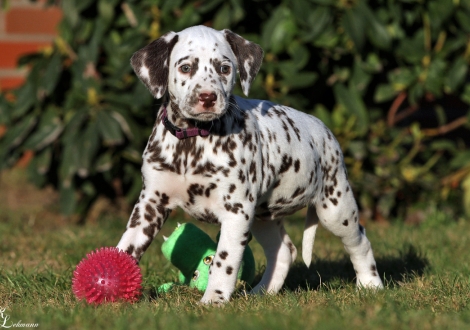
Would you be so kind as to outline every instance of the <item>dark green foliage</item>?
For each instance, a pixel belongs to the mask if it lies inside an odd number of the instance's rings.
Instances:
[[[27,149],[36,154],[30,165],[31,178],[38,184],[54,184],[61,193],[61,208],[66,213],[85,212],[98,195],[103,194],[113,198],[124,196],[132,203],[140,189],[140,159],[159,105],[132,72],[129,63],[132,53],[169,30],[178,31],[191,25],[206,24],[218,29],[228,28],[260,44],[266,52],[262,68],[252,87],[250,97],[268,99],[315,114],[333,130],[343,147],[350,176],[362,210],[377,218],[388,218],[391,213],[405,216],[411,205],[451,202],[455,211],[470,213],[470,153],[466,150],[470,140],[469,124],[470,84],[468,69],[470,58],[468,35],[470,31],[470,0],[451,1],[447,0],[414,1],[396,0],[363,1],[357,0],[284,0],[274,1],[222,0],[174,1],[71,0],[62,2],[65,17],[60,26],[60,35],[51,49],[23,58],[22,63],[32,67],[26,84],[14,92],[15,103],[0,97],[0,121],[7,129],[0,141],[0,166],[11,167]]]

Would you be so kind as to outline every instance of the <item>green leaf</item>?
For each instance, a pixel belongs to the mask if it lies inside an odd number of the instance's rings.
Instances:
[[[228,26],[231,21],[231,8],[228,3],[225,3],[220,10],[219,10],[214,18],[213,24],[213,28],[219,30],[221,30]]]
[[[81,12],[85,10],[95,3],[96,0],[71,0],[70,2],[75,3],[74,5],[77,11]],[[83,17],[84,15],[80,16]],[[66,1],[68,2],[70,1]]]
[[[331,116],[331,112],[322,104],[316,104],[314,109],[313,114],[325,124],[328,128],[333,129],[333,124]]]
[[[23,116],[34,104],[36,99],[36,90],[34,82],[31,80],[27,80],[25,84],[18,90],[17,98],[17,102],[14,106],[12,113],[12,118],[19,118]]]
[[[281,82],[284,84],[290,89],[293,89],[306,87],[314,83],[318,77],[318,74],[314,72],[301,72],[287,77]]]
[[[351,153],[355,160],[360,160],[364,159],[367,155],[367,146],[365,142],[363,141],[351,141],[348,146],[348,151]]]
[[[52,147],[47,147],[40,152],[35,154],[28,166],[28,179],[34,184],[39,187],[42,187],[51,182],[48,182],[49,178],[48,179],[47,172],[49,171],[52,159]]]
[[[387,30],[387,28],[383,23],[378,20],[376,16],[371,10],[364,2],[360,2],[358,7],[361,12],[364,13],[367,25],[366,32],[372,44],[381,49],[389,49],[391,44],[391,38]]]
[[[466,150],[468,151],[462,151],[455,156],[451,161],[450,163],[450,167],[456,169],[462,168],[470,163],[470,151]]]
[[[388,77],[392,87],[397,91],[401,91],[406,89],[417,80],[417,74],[411,69],[407,67],[400,67],[390,72],[389,71]]]
[[[316,4],[323,5],[335,5],[337,2],[337,0],[309,0],[312,2]]]
[[[416,64],[420,64],[421,61],[426,54],[424,47],[424,30],[421,28],[417,30],[412,38],[406,38],[402,39],[397,48],[395,53],[398,59],[402,59],[401,58],[410,63]]]
[[[24,146],[27,149],[39,150],[43,148],[53,142],[56,141],[59,136],[63,130],[63,125],[59,117],[56,109],[49,107],[42,115],[38,126],[35,132],[25,141]]]
[[[369,127],[369,116],[367,110],[363,101],[359,94],[354,88],[346,88],[342,83],[336,83],[333,88],[334,94],[337,102],[343,105],[346,109],[357,117],[356,126],[358,130],[358,134],[363,135],[366,133]]]
[[[379,84],[376,89],[375,92],[374,97],[374,101],[377,103],[382,103],[390,100],[394,98],[398,93],[391,85],[387,84]]]
[[[225,2],[221,9],[218,10],[214,18],[213,25],[213,29],[220,30],[225,29],[240,21],[245,15],[244,8],[237,4],[235,4],[233,2]]]
[[[426,90],[432,93],[433,95],[438,96],[442,95],[442,89],[444,81],[445,71],[447,67],[446,63],[442,59],[436,58],[430,64],[428,68],[427,73],[426,79],[424,85]]]
[[[319,6],[313,10],[309,12],[308,21],[308,29],[305,29],[303,39],[307,41],[312,41],[316,39],[324,30],[324,28],[332,22],[332,15],[330,7]]]
[[[108,146],[112,146],[119,145],[123,143],[124,139],[122,132],[121,127],[118,121],[113,117],[109,111],[105,110],[98,112],[97,117],[97,122],[99,131],[103,139],[104,144]]]
[[[468,65],[463,57],[459,57],[451,66],[447,73],[444,81],[446,93],[450,93],[455,92],[463,83],[467,75],[468,69]]]
[[[9,102],[0,94],[0,124],[4,124],[7,125],[9,124],[11,120],[12,104]]]
[[[135,140],[141,136],[139,129],[134,120],[128,115],[127,111],[124,110],[120,108],[114,108],[110,113],[113,118],[118,122],[122,131],[126,136],[131,141]]]
[[[92,62],[93,64],[97,63],[101,43],[106,30],[107,26],[106,22],[101,20],[96,20],[94,30],[92,36],[88,45],[81,48],[82,52],[80,52],[81,56],[88,62]]]
[[[80,159],[80,146],[77,140],[71,140],[64,143],[63,148],[63,152],[60,159],[59,168],[59,178],[62,182],[62,186],[67,187],[71,186],[73,177],[77,173],[78,166]]]
[[[88,113],[87,109],[80,109],[73,113],[68,120],[65,127],[64,132],[62,136],[62,140],[67,143],[71,140],[75,140],[77,136],[81,133],[80,131],[82,127],[82,126],[86,124],[86,120],[88,117]]]
[[[194,10],[194,6],[191,4],[187,4],[187,5],[183,7],[181,15],[174,26],[175,31],[178,31],[183,29],[189,26],[196,25],[201,19],[200,15],[199,15],[198,11]],[[172,1],[167,1],[170,2],[174,2]]]
[[[57,51],[51,58],[43,77],[43,84],[40,85],[46,94],[46,95],[50,95],[56,86],[59,78],[62,71],[62,63],[61,56]]]
[[[60,207],[61,212],[66,215],[70,215],[73,214],[76,208],[77,204],[77,198],[75,189],[76,188],[71,185],[67,185],[69,186],[61,186],[59,191],[60,195],[59,201]]]
[[[349,80],[350,87],[356,89],[361,95],[366,92],[367,88],[372,77],[371,75],[364,70],[358,58],[357,57],[354,63],[353,69],[350,81]]]
[[[38,174],[43,175],[45,175],[48,171],[50,167],[52,158],[52,146],[46,148],[39,153],[35,154],[34,161],[35,159],[35,165],[34,167]]]
[[[37,118],[31,114],[18,123],[9,128],[8,129],[5,135],[1,140],[0,148],[1,152],[5,152],[12,149],[18,147],[22,143],[29,133],[37,123]]]
[[[79,11],[76,5],[77,0],[69,0],[61,3],[62,9],[63,15],[64,13],[64,18],[71,27],[74,28],[79,24],[80,19],[79,15]]]
[[[363,48],[365,40],[366,22],[363,12],[360,11],[356,8],[350,8],[346,9],[343,16],[342,25],[346,33],[352,40],[357,50],[361,50]]]
[[[289,54],[291,57],[291,61],[288,61],[292,66],[298,70],[302,69],[304,68],[306,64],[308,64],[310,57],[310,53],[308,49],[304,45],[299,43],[300,42],[292,42],[289,46],[287,50]]]
[[[262,39],[264,47],[274,53],[278,53],[286,47],[292,39],[297,32],[297,28],[293,17],[290,9],[284,6],[279,6],[273,13],[271,17],[267,22],[263,30]]]
[[[444,22],[448,20],[455,8],[455,2],[446,0],[434,0],[429,2],[428,6],[429,20],[431,27],[432,32],[436,33],[442,29]]]
[[[432,150],[445,151],[452,151],[450,152],[456,151],[456,147],[454,142],[450,140],[446,139],[440,139],[442,140],[433,141],[430,146]]]
[[[82,19],[78,32],[76,32],[76,34],[75,38],[80,42],[86,42],[91,36],[93,32],[94,28],[94,23],[92,20],[86,19]]]
[[[331,25],[329,25],[325,27],[324,31],[314,40],[314,44],[316,47],[328,49],[332,49],[337,46],[340,42],[341,37],[335,30]]]
[[[99,19],[105,22],[105,26],[109,26],[113,19],[114,18],[115,4],[108,0],[99,0],[98,5]]]
[[[208,0],[201,3],[199,9],[201,13],[206,13],[211,10],[212,10],[222,2],[224,1],[222,0]]]
[[[383,70],[383,66],[380,58],[378,54],[374,53],[368,53],[366,58],[364,62],[361,62],[361,65],[366,72],[371,73],[377,73],[382,71]]]
[[[84,178],[90,175],[90,172],[92,172],[92,168],[91,166],[98,151],[100,146],[99,141],[99,126],[97,122],[91,122],[83,133],[78,140],[77,143],[79,158],[77,164],[77,173],[80,177]]]
[[[467,33],[470,33],[470,14],[468,11],[464,10],[458,10],[456,13],[456,18],[458,23],[459,23],[461,30]]]
[[[466,103],[470,105],[470,83],[466,83],[468,84],[465,84],[463,92],[461,95],[461,99]]]
[[[420,83],[415,83],[417,84],[412,85],[410,89],[409,88],[408,98],[409,102],[414,105],[414,104],[418,104],[421,100],[425,92],[424,85]]]
[[[113,161],[112,154],[109,150],[108,152],[101,154],[98,158],[95,165],[95,168],[97,172],[104,172],[108,171],[112,168],[113,164]]]

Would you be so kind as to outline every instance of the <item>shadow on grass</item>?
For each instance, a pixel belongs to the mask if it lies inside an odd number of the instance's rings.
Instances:
[[[337,288],[349,283],[355,284],[356,278],[352,263],[346,254],[343,258],[334,261],[318,259],[313,262],[309,269],[301,262],[295,263],[291,268],[285,282],[284,288],[288,290],[318,290],[322,284],[322,288]],[[403,282],[411,282],[415,276],[421,276],[429,265],[428,259],[419,251],[414,246],[410,245],[405,247],[400,251],[398,256],[392,256],[376,257],[377,268],[384,283],[390,287],[394,287]],[[255,277],[254,285],[261,280],[262,272]]]

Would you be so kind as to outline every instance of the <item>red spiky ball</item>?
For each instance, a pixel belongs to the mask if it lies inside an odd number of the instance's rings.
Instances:
[[[123,301],[136,302],[141,294],[141,287],[142,277],[140,269],[135,259],[124,251],[114,247],[105,247],[97,250],[88,254],[77,266],[73,274],[72,287],[75,296],[80,300],[86,299],[89,304],[99,304],[107,302]]]

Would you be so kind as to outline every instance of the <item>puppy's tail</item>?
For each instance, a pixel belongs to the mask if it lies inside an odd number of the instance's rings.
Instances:
[[[310,267],[312,256],[314,242],[316,230],[317,229],[319,220],[314,206],[309,206],[308,209],[305,224],[302,243],[302,256],[303,260],[307,267]]]

